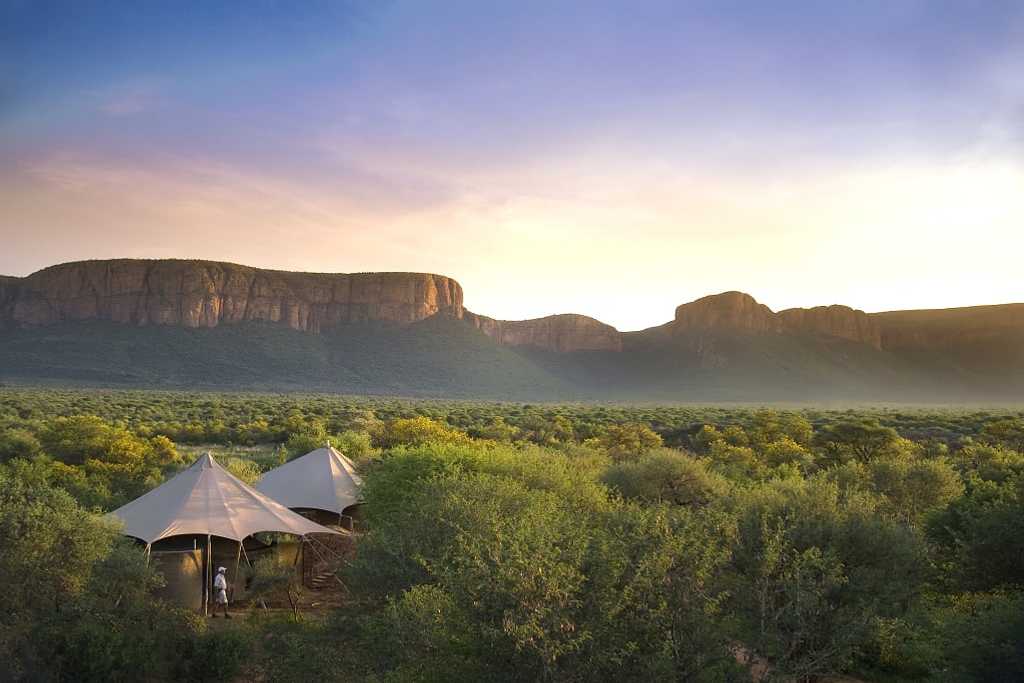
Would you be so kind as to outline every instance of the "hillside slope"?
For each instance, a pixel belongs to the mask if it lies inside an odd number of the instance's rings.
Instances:
[[[573,387],[539,368],[513,350],[498,346],[484,335],[461,321],[439,318],[404,326],[385,323],[350,324],[321,335],[311,335],[268,324],[250,323],[207,329],[134,327],[94,321],[69,323],[43,328],[0,331],[0,382],[191,388],[213,388],[329,391],[333,392],[502,398],[511,394],[538,398],[577,397]]]

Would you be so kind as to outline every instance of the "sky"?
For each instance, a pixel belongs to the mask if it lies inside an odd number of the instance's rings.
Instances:
[[[20,276],[63,261],[114,257],[215,259],[271,268],[324,272],[415,271],[447,274],[462,283],[467,308],[500,319],[521,319],[568,312],[588,314],[626,331],[670,321],[677,305],[708,294],[741,289],[774,309],[842,303],[869,311],[1024,302],[1024,4],[1016,0],[804,2],[566,1],[370,1],[124,2],[0,0],[0,273]]]

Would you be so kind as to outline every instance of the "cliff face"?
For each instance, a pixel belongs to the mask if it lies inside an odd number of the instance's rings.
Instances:
[[[776,313],[750,296],[738,291],[709,296],[676,308],[675,320],[669,326],[674,335],[697,330],[727,330],[758,334],[780,333],[811,334],[836,337],[870,345],[877,349],[881,349],[881,336],[878,324],[865,312],[844,306],[827,306],[804,309],[789,309]]]
[[[169,325],[193,328],[261,320],[315,333],[346,322],[371,321],[416,322],[438,314],[465,320],[502,345],[535,347],[560,352],[587,351],[622,351],[624,336],[618,330],[590,317],[569,314],[522,321],[502,321],[464,311],[462,287],[453,279],[440,275],[412,273],[324,274],[263,270],[229,263],[179,260],[122,260],[77,262],[50,267],[23,278],[0,276],[0,328],[47,326],[64,321],[103,320],[135,325]],[[742,292],[725,292],[678,306],[673,321],[656,328],[628,334],[630,346],[656,347],[682,337],[701,354],[714,346],[716,335],[704,332],[728,331],[749,334],[804,334],[841,338],[886,351],[914,351],[959,348],[974,344],[1009,344],[1004,340],[1024,335],[1024,304],[927,311],[904,311],[870,314],[841,305],[775,312]]]
[[[1024,335],[1024,303],[950,309],[899,311],[872,314],[871,318],[877,323],[880,329],[882,345],[885,349],[916,351],[949,349],[1004,338],[1008,335]]]
[[[559,352],[586,351],[622,351],[622,335],[614,328],[590,317],[574,314],[555,315],[537,319],[520,321],[503,321],[467,312],[464,318],[501,345],[512,346],[532,346]]]
[[[881,331],[877,321],[863,311],[840,305],[832,305],[806,309],[798,308],[783,310],[778,315],[785,330],[837,337],[866,344],[878,349],[882,349]]]
[[[444,276],[412,273],[336,274],[296,273],[256,269],[227,263],[171,260],[116,260],[69,263],[44,269],[3,288],[15,290],[5,318],[9,324],[22,327],[47,325],[63,321],[96,319],[138,325],[176,325],[195,328],[248,321],[265,321],[284,324],[294,329],[315,332],[345,321],[387,320],[406,323],[418,321],[440,312],[462,317],[462,291],[457,282]]]
[[[125,260],[75,262],[51,267],[24,278],[0,277],[0,327],[37,327],[66,321],[103,320],[132,325],[170,325],[194,328],[253,321],[279,323],[297,330],[317,333],[343,322],[380,321],[411,323],[439,314],[466,320],[504,346],[535,346],[552,351],[621,350],[621,338],[617,330],[586,316],[562,315],[528,321],[500,321],[464,311],[462,287],[453,279],[440,275],[409,273],[327,274],[273,271],[220,262],[173,260]]]
[[[759,303],[751,296],[740,292],[732,291],[699,299],[676,308],[673,330],[679,332],[694,330],[725,329],[761,333],[781,331],[781,321],[768,307]]]

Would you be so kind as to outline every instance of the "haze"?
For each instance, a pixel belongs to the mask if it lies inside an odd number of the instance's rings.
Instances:
[[[337,272],[400,270],[444,273],[463,283],[467,307],[510,320],[577,311],[629,330],[663,323],[677,304],[717,291],[743,289],[773,308],[843,303],[870,311],[1019,302],[1024,219],[1024,7],[1020,3],[872,2],[841,3],[517,2],[249,2],[230,10],[201,3],[14,2],[0,6],[0,274],[22,275],[61,261],[109,257],[208,258],[273,268]]]

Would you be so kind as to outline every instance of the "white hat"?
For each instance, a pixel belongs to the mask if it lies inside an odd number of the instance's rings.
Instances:
[[[222,566],[223,567],[219,567],[217,571],[219,573],[224,573],[226,572],[226,568]]]

